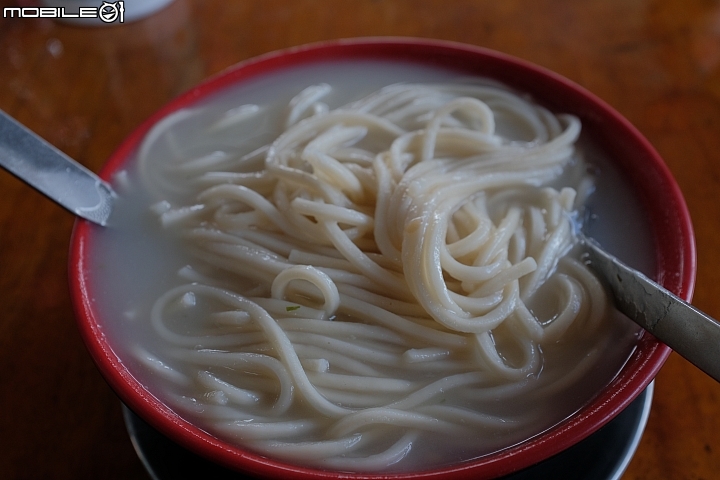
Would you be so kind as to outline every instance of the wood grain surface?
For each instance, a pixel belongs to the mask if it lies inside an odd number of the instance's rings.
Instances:
[[[547,67],[588,88],[626,116],[656,147],[677,179],[689,206],[697,239],[698,269],[694,305],[720,319],[720,10],[718,0],[539,0],[535,1],[435,0],[179,0],[145,20],[114,27],[86,28],[64,25],[48,19],[0,18],[0,107],[95,172],[124,137],[163,103],[210,75],[244,59],[273,50],[320,40],[361,36],[394,35],[446,39],[492,48]],[[148,479],[134,452],[122,420],[120,402],[98,373],[77,332],[67,288],[67,255],[73,217],[7,173],[0,170],[0,468],[2,479]],[[657,378],[654,402],[646,432],[624,479],[720,479],[720,386],[673,353]],[[15,2],[0,0],[0,7],[15,6]]]

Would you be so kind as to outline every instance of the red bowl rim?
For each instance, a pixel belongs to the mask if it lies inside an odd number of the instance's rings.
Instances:
[[[607,140],[610,154],[633,152],[633,162],[618,164],[640,193],[641,200],[647,208],[655,243],[657,280],[680,297],[690,301],[694,285],[696,268],[695,241],[689,213],[680,190],[661,157],[639,131],[614,109],[579,85],[555,73],[526,61],[488,49],[448,41],[395,37],[375,37],[321,42],[269,53],[240,63],[210,78],[170,102],[141,124],[116,150],[101,171],[101,177],[108,180],[135,151],[150,128],[162,118],[240,82],[281,69],[332,60],[382,59],[427,64],[493,78],[530,95],[537,101],[554,111],[572,113],[580,117],[585,129],[596,132],[596,140]],[[130,374],[105,337],[100,316],[95,307],[89,278],[88,253],[92,248],[95,226],[80,219],[74,227],[69,260],[70,289],[79,329],[87,348],[106,380],[126,405],[160,431],[181,445],[225,466],[260,476],[293,479],[323,479],[338,478],[369,479],[392,478],[397,479],[418,478],[431,479],[492,478],[525,468],[558,453],[588,436],[613,418],[638,396],[654,378],[670,353],[670,349],[647,333],[642,334],[636,349],[621,372],[608,387],[577,413],[549,430],[520,444],[472,461],[430,471],[392,474],[357,474],[309,469],[270,459],[227,444],[180,418],[150,393]]]

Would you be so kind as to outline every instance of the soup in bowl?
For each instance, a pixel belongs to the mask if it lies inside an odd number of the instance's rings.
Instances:
[[[625,119],[587,91],[554,73],[496,52],[454,43],[407,39],[360,39],[312,45],[274,53],[239,64],[177,98],[139,127],[120,147],[101,172],[119,195],[108,228],[78,221],[71,249],[71,286],[81,332],[104,377],[132,410],[174,441],[222,465],[257,476],[285,478],[492,478],[532,465],[580,441],[616,416],[650,383],[670,351],[615,310],[596,277],[575,248],[575,228],[583,228],[609,250],[686,299],[694,284],[694,241],[688,213],[677,186],[655,150]]]

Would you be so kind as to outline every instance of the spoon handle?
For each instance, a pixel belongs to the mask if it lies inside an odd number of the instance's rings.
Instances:
[[[76,215],[104,226],[110,215],[112,209],[114,194],[110,186],[85,167],[78,163],[31,131],[0,109],[0,165],[14,175]]]
[[[638,271],[627,266],[605,251],[593,239],[581,238],[583,244],[592,268],[611,290],[617,308],[623,313],[672,349],[720,383],[720,323],[670,292]]]

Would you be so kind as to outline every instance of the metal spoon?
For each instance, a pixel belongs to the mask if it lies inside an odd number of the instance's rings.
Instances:
[[[705,314],[650,279],[640,272],[627,266],[605,251],[593,240],[586,237],[580,232],[576,232],[587,254],[591,266],[609,288],[618,309],[661,341],[715,379],[720,382],[720,323]],[[115,194],[106,182],[0,110],[0,165],[74,214],[103,226],[106,224],[112,210]]]
[[[720,383],[720,323],[675,295],[640,272],[620,262],[617,258],[606,252],[593,240],[577,233],[591,267],[605,284],[614,299],[616,308],[675,351]]]
[[[74,214],[103,226],[106,224],[112,210],[115,195],[110,186],[89,170],[31,131],[0,109],[0,165],[8,171]]]

